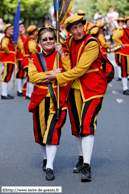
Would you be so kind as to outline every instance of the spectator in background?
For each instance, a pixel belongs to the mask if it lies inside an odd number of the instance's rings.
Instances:
[[[113,45],[112,37],[113,35],[113,30],[116,28],[118,28],[118,24],[117,21],[119,14],[116,12],[115,12],[113,7],[110,7],[109,9],[109,13],[107,14],[108,20],[108,35],[110,35],[110,41]]]
[[[117,20],[119,15],[116,11],[115,12],[113,7],[112,7],[109,8],[109,13],[107,15],[110,20],[114,23],[115,27],[119,27],[118,26]]]
[[[0,18],[0,33],[4,33],[3,30],[3,29],[5,25],[3,22],[3,20],[4,19]]]
[[[0,43],[1,41],[1,40],[4,36],[3,27],[4,29],[5,23],[4,25],[3,20],[4,19],[0,18]]]

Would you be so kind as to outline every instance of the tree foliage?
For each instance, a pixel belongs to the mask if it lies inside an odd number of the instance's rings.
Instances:
[[[85,11],[86,15],[86,19],[93,19],[94,14],[97,12],[105,15],[109,12],[109,8],[112,7],[118,12],[120,17],[122,17],[129,16],[129,0],[120,0],[122,1],[114,0],[74,0],[74,4],[73,8],[75,12],[80,9]]]
[[[44,17],[45,14],[48,13],[49,8],[53,5],[53,1],[51,0],[21,0],[20,3],[20,11],[21,19],[26,20],[24,19],[30,18],[36,20],[38,20]],[[10,22],[12,23],[13,21],[17,6],[18,2],[18,0],[1,0],[0,3],[0,17],[2,17],[3,18],[5,22]]]
[[[122,1],[114,0],[74,0],[74,3],[73,8],[75,13],[76,11],[80,9],[85,11],[87,20],[92,19],[95,13],[98,12],[105,15],[109,12],[109,7],[114,7],[115,11],[119,12],[119,16],[126,17],[124,16],[129,16],[129,0],[120,0]],[[20,7],[21,21],[30,20],[31,23],[37,22],[42,19],[43,19],[44,15],[48,13],[49,8],[53,5],[53,0],[21,0]],[[8,22],[13,23],[14,17],[16,10],[18,2],[18,0],[0,0],[0,18],[1,16],[6,24]]]

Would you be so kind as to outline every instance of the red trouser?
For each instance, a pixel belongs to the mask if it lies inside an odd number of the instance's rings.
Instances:
[[[127,77],[128,76],[127,71],[127,56],[125,56],[121,55],[121,67],[122,77]]]
[[[71,88],[70,91],[69,95],[69,99],[68,103],[69,113],[71,125],[72,131],[72,135],[79,137],[81,137],[91,135],[89,134],[95,135],[97,122],[97,116],[102,107],[103,97],[97,98],[92,99],[86,102],[83,102],[81,97],[80,90],[74,89]]]
[[[3,76],[1,80],[3,82],[7,82],[7,84],[10,80],[14,69],[14,64],[10,63],[4,63],[4,69]]]

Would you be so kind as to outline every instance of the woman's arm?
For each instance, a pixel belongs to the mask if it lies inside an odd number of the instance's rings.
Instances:
[[[30,81],[30,82],[35,83],[42,83],[42,78],[47,77],[46,73],[54,73],[54,71],[42,72],[38,72],[38,71],[35,65],[34,66],[33,58],[29,58],[29,61],[28,74]]]

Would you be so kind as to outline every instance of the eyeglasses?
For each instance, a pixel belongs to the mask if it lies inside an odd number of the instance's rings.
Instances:
[[[49,38],[50,41],[54,40],[54,37],[50,37],[42,39],[43,42],[47,41]]]

